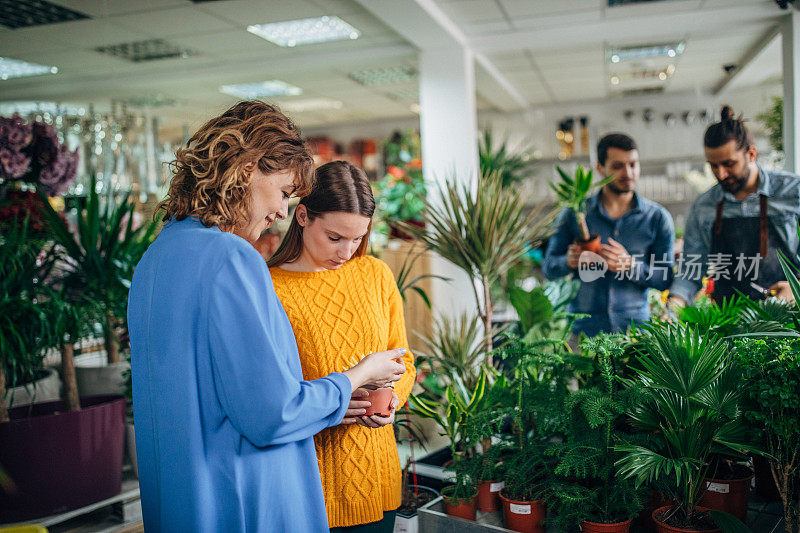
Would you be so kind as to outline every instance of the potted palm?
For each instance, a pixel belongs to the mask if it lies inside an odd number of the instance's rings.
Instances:
[[[85,207],[79,209],[77,220],[77,234],[73,234],[66,223],[48,203],[44,204],[45,214],[52,230],[53,239],[65,252],[67,259],[67,272],[63,279],[64,287],[72,293],[81,293],[98,304],[101,311],[100,321],[105,339],[108,366],[97,368],[78,366],[76,370],[81,393],[85,395],[110,393],[121,394],[124,390],[123,372],[129,367],[128,362],[120,360],[118,327],[125,324],[128,292],[134,268],[154,238],[158,225],[157,220],[134,228],[135,203],[128,195],[119,200],[110,195],[103,204],[97,192],[94,176],[89,187],[89,194]]]
[[[575,219],[578,230],[578,238],[576,242],[582,251],[598,252],[600,248],[600,235],[590,234],[586,221],[585,201],[590,191],[594,188],[603,186],[611,181],[612,177],[607,178],[595,183],[592,169],[587,171],[579,164],[573,177],[569,176],[562,168],[556,167],[561,179],[558,183],[549,183],[555,193],[560,206],[571,211]]]
[[[613,446],[628,436],[620,433],[620,422],[626,411],[637,401],[637,388],[619,389],[619,375],[617,369],[624,354],[625,342],[621,336],[601,334],[582,343],[581,347],[584,353],[594,355],[598,370],[598,385],[577,390],[567,398],[565,409],[569,423],[568,436],[562,443],[555,444],[548,452],[558,459],[546,500],[556,516],[551,523],[562,530],[566,530],[579,522],[584,533],[628,533],[633,518],[642,508],[642,491],[630,480],[617,475]]]
[[[478,281],[482,289],[482,294],[478,293],[473,283],[473,294],[478,312],[486,332],[491,331],[493,310],[491,286],[514,265],[519,262],[526,251],[535,246],[550,233],[554,213],[545,211],[543,205],[530,210],[525,199],[516,190],[504,189],[501,177],[496,173],[478,176],[477,183],[461,183],[455,178],[447,179],[436,193],[437,199],[426,198],[422,217],[425,223],[424,228],[407,225],[403,228],[416,237],[431,250],[461,269],[470,277]],[[484,352],[488,363],[491,364],[491,338],[487,336]]]
[[[479,143],[478,149],[479,155],[479,164],[482,175],[498,174],[504,188],[518,183],[528,177],[533,160],[529,153],[530,146],[523,145],[515,150],[509,148],[508,141],[504,140],[496,146],[492,129],[487,129]]]
[[[746,453],[755,449],[748,437],[748,431],[739,407],[742,371],[732,363],[726,341],[714,335],[702,336],[696,326],[683,323],[664,324],[656,322],[642,327],[636,334],[637,374],[629,383],[642,389],[642,398],[628,413],[637,429],[651,434],[650,440],[644,444],[626,443],[617,445],[614,449],[621,455],[616,464],[622,476],[633,479],[638,486],[646,486],[658,480],[668,480],[671,487],[671,497],[675,504],[657,509],[652,513],[660,532],[681,531],[696,531],[742,523],[737,518],[723,511],[706,509],[698,504],[708,487],[705,482],[714,454],[721,454],[746,459]]]

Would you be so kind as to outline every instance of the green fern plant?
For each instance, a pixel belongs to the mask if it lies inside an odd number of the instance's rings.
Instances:
[[[623,437],[616,427],[625,414],[637,402],[638,390],[632,387],[620,390],[617,368],[625,353],[625,340],[622,336],[602,334],[581,343],[583,352],[594,356],[598,371],[598,385],[573,392],[565,401],[564,408],[569,420],[568,437],[561,443],[551,446],[546,452],[558,460],[546,497],[548,507],[556,515],[550,522],[562,531],[586,520],[600,523],[618,523],[634,517],[642,507],[642,491],[630,480],[618,476],[614,461],[620,456],[613,451],[614,445],[622,443]]]
[[[569,176],[561,167],[556,167],[557,171],[561,178],[561,182],[555,183],[551,182],[550,186],[556,194],[557,201],[560,206],[571,210],[574,215],[579,230],[580,238],[584,241],[589,241],[591,237],[586,221],[585,201],[590,191],[596,187],[601,187],[612,181],[612,176],[595,183],[592,169],[586,170],[579,164],[573,176]]]

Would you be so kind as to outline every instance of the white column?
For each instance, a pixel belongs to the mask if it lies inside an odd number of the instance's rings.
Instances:
[[[459,46],[426,48],[419,53],[420,117],[423,173],[429,185],[429,195],[435,202],[437,185],[453,179],[463,183],[476,183],[478,168],[477,137],[477,124],[474,56],[470,50]],[[432,280],[432,300],[434,316],[455,316],[465,311],[477,316],[470,277],[449,262],[437,256],[430,267],[434,273],[453,279],[449,282]]]
[[[423,170],[427,180],[439,182],[454,177],[461,181],[474,180],[478,167],[477,140],[477,126],[474,55],[467,48],[455,47],[422,50],[419,55],[420,114]]]
[[[790,14],[786,15],[781,27],[783,52],[783,135],[785,159],[784,168],[788,171],[800,174],[800,111],[798,107],[800,103],[800,12],[795,9],[790,9]]]

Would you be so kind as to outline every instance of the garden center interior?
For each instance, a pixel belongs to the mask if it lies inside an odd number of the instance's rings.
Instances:
[[[157,530],[143,514],[134,435],[127,304],[134,268],[163,227],[158,206],[168,193],[177,152],[205,123],[240,101],[256,99],[275,105],[298,126],[317,166],[343,160],[364,169],[376,200],[367,252],[389,265],[402,298],[409,349],[417,359],[412,397],[397,410],[394,431],[402,475],[402,504],[393,523],[394,532],[483,531],[797,531],[800,526],[800,349],[800,308],[781,292],[800,294],[797,271],[799,195],[772,198],[800,176],[800,0],[0,0],[0,392],[5,395],[0,421],[0,531],[112,532]],[[592,225],[591,198],[575,185],[590,169],[599,186],[609,151],[636,153],[636,197],[658,203],[670,219],[670,269],[681,262],[682,250],[697,250],[695,226],[710,234],[722,221],[723,203],[710,205],[707,225],[697,221],[695,200],[719,182],[706,131],[723,121],[722,107],[728,104],[752,136],[759,189],[751,198],[723,196],[753,216],[760,233],[785,237],[776,271],[785,286],[752,279],[766,300],[742,295],[714,304],[714,268],[704,273],[701,295],[672,308],[670,285],[644,284],[638,294],[648,319],[584,341],[571,330],[584,319],[576,302],[600,298],[584,294],[577,267],[567,277],[551,275],[547,264],[568,206]],[[267,260],[290,227],[291,216],[265,231],[255,246]],[[97,314],[61,297],[72,290],[91,295]],[[115,408],[92,419],[56,421],[64,415],[88,414],[117,397]],[[609,133],[624,133],[636,144],[597,148]],[[75,379],[82,410],[71,411],[65,379]],[[36,144],[52,142],[52,163],[36,164]],[[610,282],[603,301],[611,305],[631,292]],[[758,198],[772,210],[759,218]],[[120,427],[101,429],[101,418]],[[49,419],[34,428],[27,421]]]

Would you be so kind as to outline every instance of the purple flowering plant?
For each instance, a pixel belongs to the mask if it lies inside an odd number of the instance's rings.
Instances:
[[[15,114],[10,117],[0,117],[0,184],[12,181],[21,181],[34,184],[50,196],[57,196],[64,193],[76,177],[78,162],[78,151],[69,151],[64,143],[60,143],[55,126],[40,122],[27,123],[21,116]]]

